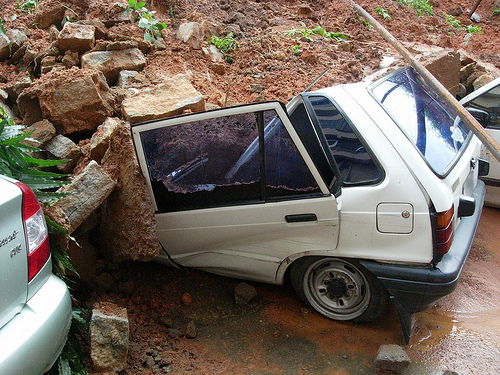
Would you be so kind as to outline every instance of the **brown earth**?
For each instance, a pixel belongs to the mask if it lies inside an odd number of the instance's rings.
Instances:
[[[333,323],[304,308],[286,287],[256,285],[259,297],[246,307],[234,304],[233,290],[238,281],[189,270],[177,270],[151,263],[102,264],[100,278],[95,290],[77,289],[76,294],[84,307],[91,307],[93,302],[110,301],[127,308],[130,320],[131,345],[128,366],[122,374],[159,374],[168,372],[202,374],[336,373],[341,374],[374,373],[373,359],[380,344],[402,342],[394,309],[378,322],[361,326],[349,323]],[[358,81],[376,70],[384,56],[397,56],[390,46],[372,29],[366,27],[348,1],[266,0],[184,0],[150,1],[145,5],[156,12],[155,17],[169,25],[162,33],[167,49],[148,54],[144,73],[152,83],[183,72],[211,106],[276,99],[285,101],[303,90],[327,67],[332,67],[315,87]],[[482,34],[468,34],[447,24],[445,14],[455,15],[464,27],[470,25],[467,9],[474,5],[474,0],[431,0],[434,15],[418,17],[414,10],[391,0],[368,0],[358,2],[379,20],[399,41],[465,50],[477,58],[500,67],[499,41],[500,15],[493,15],[494,0],[483,0],[477,11],[482,17]],[[460,334],[445,317],[443,324],[424,312],[419,318],[422,322],[417,328],[414,345],[409,347],[411,356],[453,368],[453,358],[442,353],[458,342],[452,339]],[[231,31],[238,42],[238,49],[230,54],[233,59],[231,64],[213,64],[201,50],[195,50],[175,38],[176,29],[185,21],[208,21],[210,33],[223,37]],[[23,1],[0,0],[0,15],[6,28],[24,26],[29,30],[31,47],[42,54],[50,49],[49,29],[38,29],[34,24],[36,13],[22,12],[19,8]],[[115,0],[62,1],[69,16],[79,19],[108,19],[116,11]],[[0,84],[15,81],[20,73],[31,67],[39,81],[43,83],[35,62],[13,64],[4,60],[0,65]],[[320,25],[327,31],[344,33],[349,41],[329,40],[314,34],[310,39],[288,36],[286,31],[305,28],[298,22],[304,22],[308,30]],[[110,28],[111,33],[142,38],[143,31],[135,25],[121,23]],[[485,273],[485,263],[474,262],[469,268],[480,267],[473,273],[467,273],[463,285],[475,285],[474,275]],[[183,332],[190,321],[195,323],[197,334],[195,339],[187,339]],[[456,306],[451,297],[435,308],[448,311]],[[476,246],[473,257],[492,257],[491,253]],[[384,19],[375,13],[376,8],[386,9],[392,19]],[[497,356],[491,374],[498,370],[498,346],[489,351]],[[433,333],[439,337],[449,334],[450,339],[431,343]],[[474,373],[474,362],[467,364],[463,373]],[[40,6],[49,6],[57,1],[41,0]],[[489,317],[486,321],[497,326],[499,322]],[[475,294],[465,286],[464,293]],[[491,361],[493,357],[484,356],[483,361]],[[473,319],[471,325],[482,326]],[[489,213],[496,221],[499,215]],[[472,298],[478,306],[484,303]],[[436,324],[446,327],[440,331]],[[479,338],[479,346],[485,343]]]

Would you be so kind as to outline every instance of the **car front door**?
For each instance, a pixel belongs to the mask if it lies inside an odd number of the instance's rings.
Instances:
[[[325,181],[325,173],[318,170],[291,124],[283,104],[279,102],[267,102],[191,114],[132,126],[132,131],[139,162],[155,204],[158,236],[165,250],[175,263],[220,274],[268,282],[281,282],[275,278],[278,267],[286,258],[331,250],[338,245],[339,217],[336,197],[329,191],[332,181]]]
[[[461,104],[471,112],[471,113],[486,130],[497,143],[500,143],[500,77],[493,81],[473,92],[461,100]],[[490,169],[489,174],[480,178],[485,182],[487,190],[484,204],[495,207],[500,207],[500,162],[483,146],[481,156],[490,162]]]

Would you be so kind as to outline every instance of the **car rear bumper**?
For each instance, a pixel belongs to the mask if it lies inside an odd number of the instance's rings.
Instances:
[[[472,245],[481,214],[485,193],[485,184],[479,180],[473,194],[475,201],[475,211],[472,216],[463,218],[455,231],[452,245],[450,249],[434,267],[422,267],[402,265],[390,265],[369,261],[361,261],[362,265],[375,275],[383,284],[391,295],[393,299],[397,300],[408,313],[413,313],[426,310],[439,299],[451,293],[455,288]]]
[[[0,374],[4,375],[33,374],[40,374],[49,370],[59,355],[66,341],[71,322],[71,298],[66,284],[52,274],[39,291],[29,300],[20,313],[13,318],[10,322],[0,329]]]

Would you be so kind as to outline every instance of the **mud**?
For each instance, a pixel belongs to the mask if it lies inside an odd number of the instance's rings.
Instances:
[[[106,293],[94,294],[86,301],[89,305],[97,301],[111,301],[128,309],[131,332],[131,342],[128,367],[122,374],[161,374],[168,370],[178,374],[341,374],[384,374],[375,369],[373,361],[381,344],[402,344],[403,340],[395,310],[391,305],[381,319],[374,323],[364,324],[332,321],[303,306],[295,296],[290,287],[251,283],[257,290],[259,296],[247,305],[236,305],[233,292],[240,280],[222,277],[188,269],[178,270],[153,263],[127,263],[114,270],[114,275],[120,278],[119,290]],[[456,290],[427,311],[416,314],[415,330],[409,345],[404,346],[412,361],[426,362],[441,370],[454,370],[461,374],[500,374],[500,301],[497,296],[500,289],[500,240],[497,236],[500,210],[484,208],[476,239]],[[153,350],[168,362],[168,366],[147,365],[146,356]],[[196,339],[187,339],[182,333],[189,322],[193,322],[197,330]],[[172,329],[181,333],[173,334]]]

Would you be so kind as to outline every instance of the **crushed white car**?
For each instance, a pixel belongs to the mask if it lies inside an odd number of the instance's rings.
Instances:
[[[409,67],[391,73],[376,81],[342,85],[298,95],[287,106],[277,101],[258,103],[191,114],[134,125],[132,131],[138,158],[155,204],[158,236],[166,251],[162,257],[180,265],[229,276],[282,285],[289,278],[298,295],[318,312],[332,319],[370,321],[380,317],[389,298],[397,308],[406,342],[411,334],[413,313],[426,309],[438,299],[453,291],[469,252],[482,210],[485,186],[477,177],[488,173],[488,163],[480,158],[481,144],[450,107]]]

